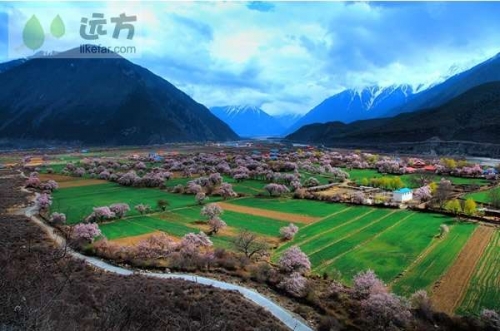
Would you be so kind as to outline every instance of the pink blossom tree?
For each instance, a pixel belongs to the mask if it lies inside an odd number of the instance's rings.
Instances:
[[[224,200],[225,200],[231,197],[236,197],[237,195],[237,194],[233,189],[232,185],[228,183],[222,183],[219,188],[217,192],[221,195]]]
[[[307,279],[298,272],[294,272],[290,275],[285,277],[278,285],[278,287],[283,289],[290,294],[297,297],[303,297],[305,294],[307,286]]]
[[[285,272],[290,273],[297,272],[303,274],[309,272],[311,268],[311,265],[309,259],[306,254],[302,252],[298,246],[293,246],[284,252],[280,258],[278,263],[281,270]]]
[[[198,233],[200,234],[189,233],[184,236],[181,241],[179,246],[182,253],[188,255],[193,255],[197,253],[200,250],[198,249],[210,247],[214,244],[212,242],[206,234],[202,232]]]
[[[500,330],[500,314],[494,310],[488,309],[484,309],[481,311],[480,318],[481,320],[485,325],[487,327],[491,330]]]
[[[223,209],[219,205],[215,203],[211,203],[203,207],[201,211],[201,215],[208,218],[209,220],[219,216],[223,213]]]
[[[385,293],[379,293],[371,295],[361,302],[363,314],[369,325],[372,330],[394,330],[405,329],[410,323],[412,319],[412,316],[409,305],[406,300],[393,294]]]
[[[267,185],[263,188],[271,195],[269,196],[280,196],[285,193],[287,193],[290,191],[289,190],[285,185],[273,183],[271,183]]]
[[[45,193],[41,193],[36,199],[36,205],[39,211],[39,212],[43,212],[47,211],[52,203],[52,201],[51,196]]]
[[[208,224],[210,228],[211,233],[215,234],[219,232],[219,231],[227,226],[227,225],[223,220],[216,216],[216,217],[211,218],[208,222]]]
[[[413,194],[415,198],[423,202],[429,201],[432,199],[432,195],[430,186],[428,185],[424,186],[423,186],[415,190]]]
[[[387,293],[387,289],[383,282],[380,280],[372,270],[366,270],[368,271],[358,273],[353,279],[353,294],[356,298],[360,299],[364,299],[373,294]]]
[[[161,232],[161,233],[153,235],[146,239],[138,243],[137,250],[138,256],[142,258],[153,259],[165,258],[174,251],[177,245],[170,237],[165,234],[166,233]]]
[[[25,187],[28,188],[39,188],[41,183],[41,180],[36,176],[31,176],[26,180]]]
[[[88,222],[101,222],[105,220],[110,220],[116,217],[116,214],[107,206],[104,206],[100,207],[95,207],[94,206],[93,211],[85,220]]]
[[[129,210],[130,212],[130,207],[128,204],[124,203],[117,203],[109,206],[109,208],[111,211],[115,213],[116,217],[120,219],[124,217]]]
[[[195,201],[200,205],[202,205],[207,198],[206,194],[204,192],[200,192],[198,193],[197,193],[195,197]]]
[[[55,225],[62,225],[66,223],[66,215],[63,213],[59,213],[55,212],[53,213],[52,213],[49,220],[50,222],[51,223]]]
[[[76,225],[73,229],[73,236],[77,239],[81,239],[85,240],[89,242],[93,242],[95,238],[101,236],[101,231],[96,223],[89,223],[85,224],[80,224]]]
[[[44,190],[51,191],[51,192],[57,189],[58,189],[59,185],[58,184],[55,180],[49,180],[46,182],[41,184],[40,187],[41,188]]]
[[[284,227],[280,228],[280,233],[281,237],[285,240],[292,240],[297,233],[298,233],[299,229],[297,226],[291,223],[289,225]]]

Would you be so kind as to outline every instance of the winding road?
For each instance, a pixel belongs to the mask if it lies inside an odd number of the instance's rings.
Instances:
[[[265,296],[251,289],[245,287],[208,278],[189,274],[163,273],[136,271],[113,265],[97,258],[84,255],[68,248],[67,253],[76,258],[84,260],[87,263],[97,268],[117,274],[126,276],[136,274],[142,275],[148,277],[167,279],[180,279],[226,290],[238,291],[246,298],[269,312],[278,319],[291,330],[300,331],[312,331],[312,329],[308,326],[298,317],[286,309],[280,306]],[[36,206],[32,205],[20,210],[20,213],[27,216],[44,230],[58,245],[65,245],[65,239],[55,232],[53,228],[36,217],[37,211]],[[37,198],[39,193],[35,193]],[[31,194],[32,192],[25,190]]]

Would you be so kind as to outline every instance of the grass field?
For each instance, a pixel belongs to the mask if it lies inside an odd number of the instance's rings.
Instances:
[[[479,313],[483,308],[500,310],[500,231],[497,231],[491,240],[485,252],[479,262],[474,273],[465,296],[460,306],[457,310],[458,313]]]
[[[396,279],[392,284],[392,288],[396,293],[409,296],[417,290],[422,289],[430,290],[434,282],[442,276],[455,260],[461,249],[465,244],[476,227],[476,224],[466,223],[457,223],[450,227],[450,232],[442,239],[434,239],[428,250],[425,251],[424,254],[411,265],[401,277]]]
[[[475,193],[471,193],[466,195],[466,198],[471,198],[480,203],[490,203],[490,199],[489,195],[491,191],[492,190],[487,190],[485,191],[477,192]],[[500,188],[493,188],[496,190],[500,190]]]
[[[350,174],[350,179],[354,181],[359,184],[364,177],[368,179],[372,178],[389,177],[394,177],[398,175],[394,175],[389,174],[385,175],[380,173],[374,169],[351,169],[353,170],[342,169]],[[443,177],[450,180],[453,184],[457,185],[466,184],[475,184],[482,185],[490,183],[486,180],[481,178],[466,178],[447,176],[441,176],[435,175],[432,180],[437,182]],[[399,176],[402,180],[405,185],[410,188],[416,188],[412,181],[412,177],[417,176],[413,174],[405,174]]]
[[[59,189],[54,192],[52,209],[66,214],[70,224],[78,223],[92,212],[92,208],[98,206],[107,206],[114,203],[128,203],[132,209],[128,214],[133,216],[139,213],[132,208],[138,204],[148,204],[155,210],[158,199],[166,199],[170,204],[169,209],[196,205],[194,196],[190,195],[182,195],[169,193],[158,189],[124,187],[114,183],[105,183],[103,184]],[[212,196],[209,201],[214,202],[221,199]]]
[[[348,283],[357,272],[372,268],[382,280],[390,284],[396,293],[408,295],[420,288],[429,289],[449,268],[475,228],[474,224],[457,223],[454,219],[443,215],[420,213],[396,209],[381,209],[365,206],[356,206],[287,198],[269,198],[246,197],[225,201],[227,208],[231,205],[238,208],[224,211],[222,218],[229,226],[211,238],[215,246],[231,249],[234,236],[243,229],[254,232],[266,239],[274,247],[279,244],[279,229],[292,222],[301,229],[292,241],[280,244],[272,253],[272,259],[276,262],[282,252],[293,245],[298,245],[310,258],[314,273],[320,274],[340,271],[344,282]],[[76,223],[92,212],[92,207],[124,202],[132,206],[141,203],[149,204],[156,210],[157,199],[166,199],[171,204],[166,212],[157,212],[147,215],[140,215],[133,209],[126,218],[99,225],[103,233],[110,240],[146,235],[158,231],[162,231],[179,238],[188,233],[208,230],[200,213],[202,206],[197,205],[192,195],[173,194],[158,189],[125,187],[106,182],[102,184],[62,188],[54,192],[52,210],[66,213],[70,224]],[[483,307],[495,307],[500,299],[500,281],[498,277],[500,246],[500,231],[481,260],[460,310],[477,312]],[[240,192],[257,192],[265,184],[258,181],[245,181],[241,183],[233,183]],[[450,232],[444,239],[436,239],[440,227],[444,222],[450,226]],[[170,182],[168,186],[189,181],[181,177]],[[298,222],[299,217],[308,218],[310,222]],[[217,202],[221,199],[211,197],[208,202]]]

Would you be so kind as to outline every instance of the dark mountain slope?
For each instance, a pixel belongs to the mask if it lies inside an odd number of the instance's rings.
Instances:
[[[149,71],[118,56],[111,59],[69,59],[65,56],[56,55],[49,57],[32,59],[5,72],[0,75],[0,138],[36,140],[77,141],[87,144],[106,145],[129,144],[146,144],[187,141],[228,140],[237,138],[236,134],[224,123],[214,116],[207,108],[193,100],[170,83]]]
[[[360,121],[349,124],[334,122],[305,126],[287,137],[288,140],[304,142],[321,143],[332,145],[353,144],[380,144],[389,143],[420,142],[429,140],[444,141],[467,141],[483,143],[493,143],[500,144],[500,82],[493,82],[478,86],[449,101],[440,107],[411,113],[404,113],[392,118]]]

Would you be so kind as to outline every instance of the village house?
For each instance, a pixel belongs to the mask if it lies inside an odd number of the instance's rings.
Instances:
[[[403,188],[393,192],[393,200],[396,202],[401,202],[399,203],[410,201],[413,199],[413,192],[411,189],[407,188]]]

